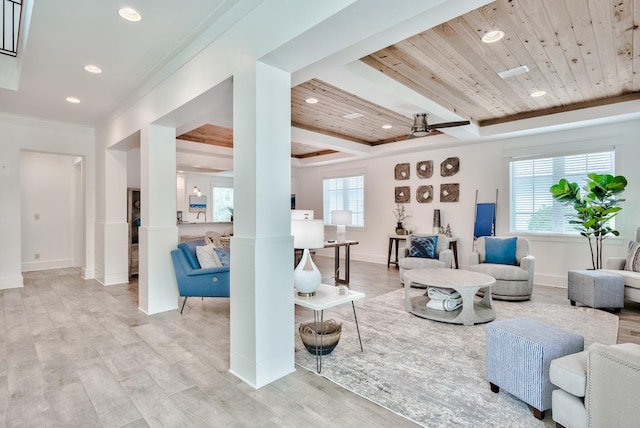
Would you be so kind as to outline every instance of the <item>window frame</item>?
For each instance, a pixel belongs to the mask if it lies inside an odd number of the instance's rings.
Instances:
[[[352,210],[352,224],[347,227],[360,228],[366,228],[365,208],[366,204],[366,172],[363,170],[356,170],[358,171],[338,172],[329,176],[322,177],[323,217],[325,225],[331,226],[330,214],[332,210]],[[329,180],[346,180],[361,177],[361,187],[350,188],[350,190],[361,190],[361,194],[356,199],[355,205],[360,205],[359,209],[354,209],[354,204],[349,200],[349,193],[345,195],[343,187],[342,202],[333,207],[327,200],[327,194],[326,185]]]
[[[590,145],[579,150],[556,152],[540,153],[524,156],[513,156],[507,159],[507,164],[509,195],[509,233],[513,234],[548,235],[555,235],[569,237],[579,237],[579,231],[572,230],[573,226],[568,224],[569,218],[567,214],[575,214],[573,207],[563,205],[553,199],[547,187],[557,183],[561,178],[565,178],[572,182],[577,182],[582,191],[588,173],[605,173],[615,175],[616,168],[618,161],[616,147],[607,145],[594,146]],[[527,213],[523,210],[516,211],[517,198],[516,191],[517,184],[514,186],[514,164],[520,162],[531,162],[546,161],[551,165],[545,166],[552,171],[544,185],[539,185],[538,192],[546,193],[543,199],[552,203],[536,207],[536,195],[531,193],[531,212]],[[551,230],[531,230],[531,217],[527,222],[527,229],[522,229],[517,219],[518,215],[529,216],[533,217],[546,207],[551,207]],[[609,169],[595,169],[588,165],[589,155],[593,158],[592,162],[598,163],[596,157],[603,154],[609,158]],[[575,171],[576,161],[578,157],[587,157],[581,162],[587,162],[583,170]],[[533,193],[535,193],[535,170],[530,177]],[[574,166],[574,172],[566,171],[568,166]],[[615,218],[612,225],[615,228]],[[545,177],[541,173],[538,177]]]
[[[233,213],[234,205],[234,188],[232,180],[221,177],[217,177],[211,181],[211,221],[214,222],[225,223],[232,222]],[[231,210],[228,215],[221,219],[216,217],[216,189],[230,189],[231,195]]]

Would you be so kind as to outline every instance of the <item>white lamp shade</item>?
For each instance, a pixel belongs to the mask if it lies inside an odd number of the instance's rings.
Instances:
[[[294,237],[294,248],[301,249],[313,249],[324,248],[324,223],[322,219],[315,220],[291,220],[291,232]]]
[[[331,225],[351,225],[352,221],[352,210],[331,210]]]

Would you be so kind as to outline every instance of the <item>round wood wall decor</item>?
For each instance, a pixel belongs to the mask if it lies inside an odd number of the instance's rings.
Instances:
[[[416,172],[418,177],[423,179],[427,178],[431,178],[433,173],[433,162],[432,160],[428,160],[426,161],[421,161],[416,164]]]
[[[440,202],[458,202],[459,198],[459,182],[454,184],[441,184],[440,193]]]
[[[460,168],[459,161],[459,157],[451,157],[446,159],[441,163],[440,168],[440,172],[442,177],[452,176],[458,173]]]
[[[410,202],[410,187],[408,186],[398,186],[400,187],[395,187],[395,203],[406,203]]]
[[[408,180],[410,177],[410,164],[408,163],[402,163],[400,164],[396,164],[394,173],[396,181],[397,180]]]
[[[433,186],[431,185],[422,185],[417,188],[416,194],[416,198],[417,202],[422,203],[429,203],[433,201]]]

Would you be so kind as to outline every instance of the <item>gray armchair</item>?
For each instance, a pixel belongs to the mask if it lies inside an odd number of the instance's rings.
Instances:
[[[552,413],[556,426],[568,428],[605,427],[628,428],[637,427],[640,420],[640,388],[640,345],[631,343],[608,345],[595,343],[586,351],[569,355],[550,361],[550,382],[560,388],[552,392]]]
[[[431,258],[413,257],[409,257],[410,245],[410,235],[407,240],[407,244],[402,253],[398,263],[400,274],[400,279],[403,284],[404,282],[404,274],[406,270],[421,268],[452,268],[453,252],[449,247],[449,240],[447,236],[443,234],[438,234],[438,239],[436,249],[436,258],[432,259]],[[433,235],[419,235],[422,236],[435,236]]]
[[[470,270],[476,272],[483,273],[494,277],[496,281],[491,289],[492,297],[499,300],[520,301],[530,299],[533,288],[533,281],[535,261],[535,257],[529,254],[530,250],[529,241],[524,238],[518,237],[516,241],[515,264],[511,265],[508,264],[486,263],[487,257],[485,246],[485,237],[479,237],[476,241],[476,251],[470,254]],[[500,238],[491,237],[491,239],[504,239]]]

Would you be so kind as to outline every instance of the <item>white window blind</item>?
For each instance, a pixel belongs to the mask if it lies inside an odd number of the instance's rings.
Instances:
[[[330,214],[332,210],[352,210],[352,226],[364,227],[364,174],[361,175],[323,179],[323,216],[325,224],[330,224]]]
[[[232,179],[225,177],[215,177],[212,181],[212,221],[217,222],[228,222],[233,220],[233,200],[234,192]]]
[[[570,215],[575,212],[572,207],[560,204],[554,200],[549,190],[552,185],[557,183],[562,177],[571,182],[576,182],[581,189],[586,184],[587,173],[614,174],[615,152],[612,150],[603,152],[519,160],[511,160],[510,165],[511,186],[510,215],[510,232],[577,233],[573,225],[569,225]]]

